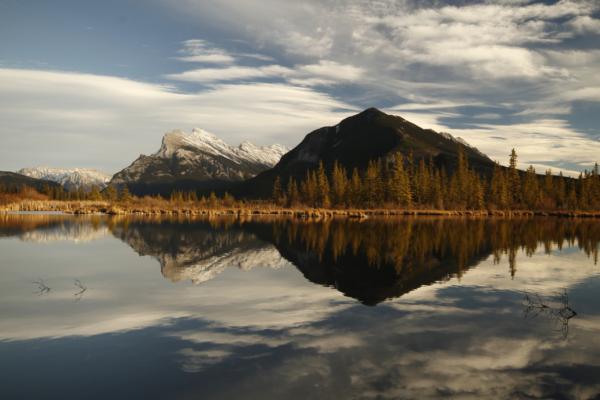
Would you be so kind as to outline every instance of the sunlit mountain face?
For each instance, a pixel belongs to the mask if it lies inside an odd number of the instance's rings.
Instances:
[[[179,398],[376,398],[484,397],[489,398],[594,398],[600,394],[595,378],[600,367],[600,308],[598,259],[600,223],[597,219],[547,218],[382,217],[363,220],[339,219],[308,220],[276,217],[161,218],[126,216],[2,215],[0,219],[0,316],[0,369],[5,376],[0,388],[10,398],[35,397],[35,389],[25,381],[31,378],[43,385],[48,395],[67,397],[92,385],[98,388],[90,396],[98,399],[117,392],[116,397]]]

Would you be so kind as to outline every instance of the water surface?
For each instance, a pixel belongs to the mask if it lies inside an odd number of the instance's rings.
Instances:
[[[594,399],[600,397],[600,276],[598,262],[600,221],[559,218],[523,218],[405,217],[311,221],[278,217],[161,218],[120,216],[37,215],[0,215],[0,392],[3,398],[201,398],[206,399],[325,398],[427,398],[450,397]]]

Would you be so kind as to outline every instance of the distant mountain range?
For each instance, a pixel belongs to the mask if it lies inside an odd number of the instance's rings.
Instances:
[[[38,167],[34,168],[24,168],[16,172],[27,177],[52,181],[60,184],[64,188],[68,190],[78,190],[81,186],[86,191],[90,191],[95,184],[101,191],[105,188],[111,180],[113,175],[106,174],[95,170],[82,168],[66,169],[61,169],[49,167]]]
[[[193,189],[243,181],[273,167],[290,148],[277,144],[260,148],[245,140],[238,147],[230,146],[213,134],[195,127],[191,133],[175,130],[166,134],[163,138],[161,148],[151,156],[142,155],[128,167],[115,174],[110,183],[119,188],[126,184],[132,192],[138,195],[157,193],[170,193],[173,189],[184,190]]]

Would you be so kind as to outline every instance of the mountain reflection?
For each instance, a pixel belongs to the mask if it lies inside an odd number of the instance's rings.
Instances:
[[[125,218],[110,220],[113,235],[129,245],[139,254],[154,256],[160,263],[163,276],[175,282],[190,279],[195,284],[210,280],[230,266],[234,266],[246,271],[256,266],[279,268],[288,264],[273,245],[260,239],[254,234],[243,229],[231,219],[223,218],[208,220],[168,219],[131,219]]]
[[[519,272],[516,263],[518,251],[530,256],[539,251],[549,254],[565,245],[576,245],[597,263],[600,238],[600,221],[559,218],[513,218],[384,217],[365,220],[341,219],[308,220],[278,217],[222,217],[170,218],[127,216],[103,216],[81,217],[54,215],[0,215],[0,228],[4,236],[17,236],[25,241],[50,242],[59,240],[90,241],[110,234],[131,246],[137,253],[154,257],[160,262],[162,275],[174,282],[190,279],[196,284],[210,280],[232,265],[246,271],[256,266],[279,268],[291,263],[310,281],[316,284],[334,288],[366,305],[374,306],[388,299],[397,298],[422,286],[445,281],[455,277],[459,279],[472,268],[491,256],[497,264],[506,256],[510,265],[507,274],[513,277]]]

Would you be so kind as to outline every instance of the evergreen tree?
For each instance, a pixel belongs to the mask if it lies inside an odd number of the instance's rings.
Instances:
[[[521,187],[521,179],[517,169],[517,155],[514,147],[511,152],[510,157],[508,173],[508,192],[510,201],[515,205],[519,205],[521,202],[521,196],[522,192]]]
[[[560,171],[558,178],[553,180],[554,184],[553,183],[554,188],[553,190],[557,204],[564,208],[566,201],[566,186],[562,171]]]
[[[95,185],[93,185],[91,192],[89,196],[90,200],[95,201],[99,201],[103,199],[102,196],[99,191],[98,187]]]
[[[521,197],[523,203],[526,207],[531,209],[534,208],[538,200],[539,194],[539,190],[536,172],[533,166],[530,166],[526,172],[525,175],[522,186],[522,193]]]
[[[271,199],[275,204],[279,205],[281,202],[283,191],[279,176],[277,176],[276,180],[273,187],[273,191]]]
[[[218,199],[214,193],[214,191],[212,191],[210,196],[208,200],[208,204],[210,208],[216,208],[218,205]]]
[[[287,206],[293,206],[298,200],[299,202],[299,195],[297,186],[296,182],[293,178],[292,176],[289,177],[286,196],[287,200]]]
[[[477,209],[481,209],[480,210],[485,208],[485,199],[484,188],[481,182],[477,176],[476,174],[475,176],[474,189],[474,195],[473,208]]]
[[[362,205],[363,199],[363,187],[362,180],[360,176],[357,168],[355,168],[352,175],[351,182],[349,186],[350,190],[349,191],[349,195],[347,199],[348,205],[355,206],[353,207],[358,207]]]
[[[407,173],[404,169],[402,156],[400,152],[396,152],[396,159],[393,170],[393,176],[392,195],[395,201],[396,202],[401,205],[408,205],[412,204],[412,195],[410,187],[409,178]]]
[[[132,203],[133,199],[131,194],[126,184],[124,184],[120,194],[119,195],[119,202],[124,203],[122,204],[128,205]]]
[[[334,165],[332,176],[332,205],[338,205],[344,203],[344,197],[346,190],[347,179],[345,172],[341,166],[338,166],[337,160],[335,160]]]
[[[316,177],[317,183],[316,187],[317,187],[316,193],[318,206],[323,207],[328,207],[330,204],[330,187],[329,182],[325,173],[322,161],[319,161],[319,166]]]
[[[104,191],[104,197],[108,200],[115,200],[117,197],[117,192],[115,188],[112,184],[111,185],[110,183]]]

